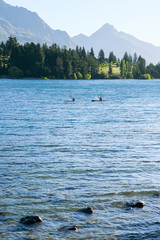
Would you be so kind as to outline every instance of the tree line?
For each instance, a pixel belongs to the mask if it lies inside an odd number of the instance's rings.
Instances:
[[[28,43],[28,42],[23,45],[18,42],[16,38],[10,36],[6,42],[7,43],[1,42],[0,47],[0,76],[5,75],[12,78],[20,78],[24,77],[29,78],[38,78],[61,79],[106,79],[112,78],[135,79],[148,79],[152,78],[159,79],[160,77],[160,62],[156,65],[150,64],[147,67],[145,59],[135,53],[133,57],[126,52],[121,60],[116,57],[113,52],[110,52],[109,56],[107,59],[102,48],[99,52],[98,57],[95,57],[93,48],[87,52],[84,47],[82,48],[77,46],[76,49],[67,49],[66,47],[60,48],[56,43],[49,47],[46,43],[42,45],[33,43],[34,42]],[[112,71],[116,69],[117,75]]]

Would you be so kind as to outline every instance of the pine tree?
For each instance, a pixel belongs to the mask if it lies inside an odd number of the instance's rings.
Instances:
[[[89,54],[94,58],[95,56],[93,48],[91,48],[91,50]]]
[[[105,59],[105,55],[103,50],[102,49],[99,51],[98,58],[99,63],[103,63]]]
[[[116,61],[116,57],[113,52],[110,52],[109,57],[109,63],[113,62],[114,64]]]
[[[126,78],[126,66],[125,61],[126,60],[122,59],[120,64],[121,78]]]

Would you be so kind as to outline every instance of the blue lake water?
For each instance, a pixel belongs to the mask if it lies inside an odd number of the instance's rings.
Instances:
[[[160,239],[160,109],[160,81],[126,80],[87,80],[83,81],[71,80],[8,80],[0,79],[0,137],[1,141],[0,148],[0,239],[9,240],[29,240],[34,239],[45,240],[52,239],[71,240],[80,239],[87,240],[92,239],[143,240]],[[30,215],[39,215],[44,221],[34,226],[22,226],[19,222],[20,218]],[[124,208],[125,203],[132,200],[143,200],[146,204],[144,208],[128,210]],[[89,205],[95,211],[91,216],[76,211]],[[59,231],[60,227],[77,225],[77,231]],[[101,102],[91,102],[99,94],[107,101]],[[70,95],[76,98],[77,102],[70,102]]]

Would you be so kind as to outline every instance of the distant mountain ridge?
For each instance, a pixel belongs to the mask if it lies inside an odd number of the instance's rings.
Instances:
[[[61,47],[65,46],[68,48],[75,48],[77,45],[83,47],[89,52],[92,46],[97,57],[100,49],[103,49],[107,58],[112,50],[117,58],[122,58],[125,52],[133,56],[135,52],[145,58],[148,63],[153,62],[151,63],[157,64],[160,60],[160,48],[148,43],[139,40],[133,36],[122,32],[118,32],[112,25],[106,24],[90,36],[89,37],[83,34],[79,34],[79,35],[72,38],[64,31],[58,30],[54,30],[50,27],[39,17],[37,13],[28,10],[22,7],[15,7],[10,5],[6,3],[2,0],[0,0],[0,42],[7,40],[9,36],[16,37],[20,43],[31,42],[39,43],[41,44],[46,43],[49,45],[56,43]]]
[[[160,60],[160,47],[157,47],[149,43],[144,42],[138,39],[131,35],[127,34],[123,32],[118,32],[113,26],[109,24],[106,24],[103,26],[89,37],[82,34],[76,36],[71,39],[78,45],[82,47],[84,46],[86,50],[90,50],[92,46],[97,56],[101,48],[102,49],[103,49],[107,58],[109,54],[112,50],[118,58],[122,58],[125,52],[126,52],[132,55],[136,52],[138,56],[139,55],[140,55],[145,58],[148,63],[152,62],[157,64]]]
[[[3,41],[7,40],[10,35],[17,38],[17,39],[20,43],[29,42],[34,41],[32,42],[41,43],[46,43],[50,45],[54,43],[56,43],[61,47],[65,45],[66,47],[70,47],[74,48],[75,46],[70,37],[65,31],[55,30],[51,29],[38,15],[37,13],[33,12],[30,11],[22,7],[15,7],[10,5],[6,3],[2,0],[0,0],[0,40]]]

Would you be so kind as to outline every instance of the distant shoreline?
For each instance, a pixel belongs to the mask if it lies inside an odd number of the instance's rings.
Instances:
[[[118,78],[112,79],[51,79],[35,78],[26,78],[28,77],[21,78],[17,78],[1,77],[0,75],[0,80],[20,80],[18,81],[25,80],[40,80],[55,81],[76,81],[74,82],[79,81],[102,81],[100,80],[107,81],[120,81],[118,80],[127,81],[136,81],[134,80],[139,81],[152,81],[154,80],[159,81],[160,79],[116,79]]]

